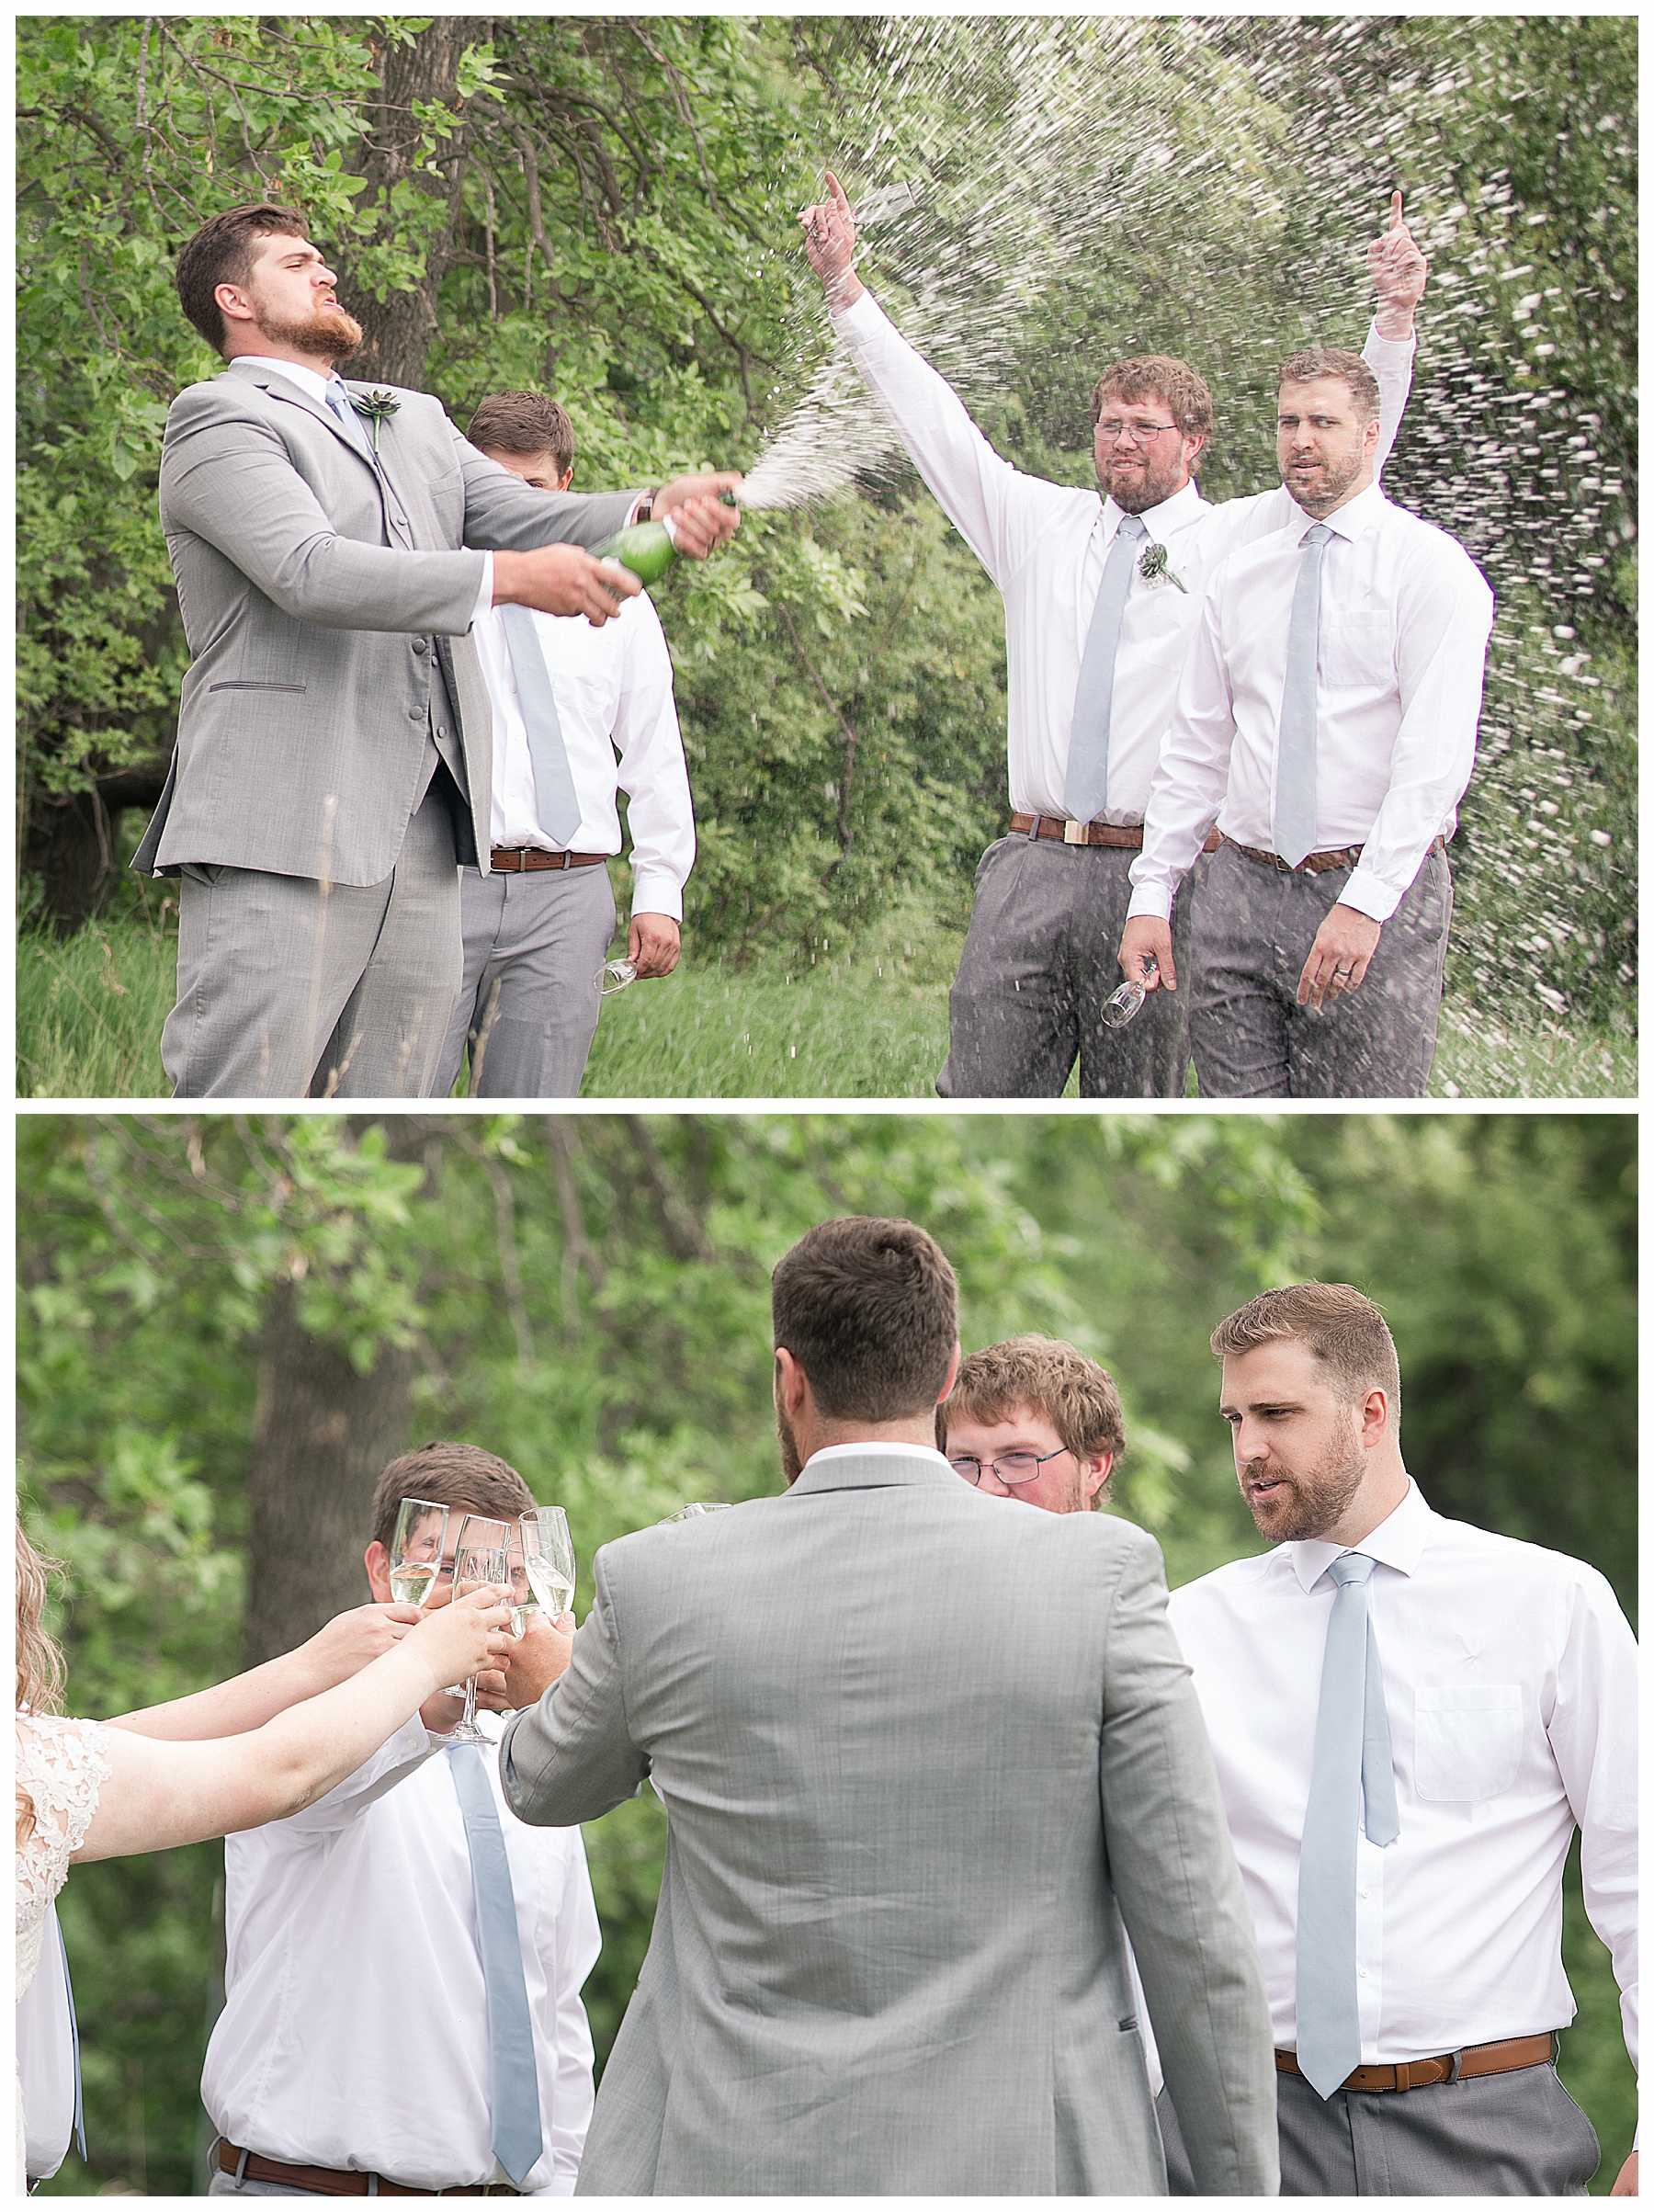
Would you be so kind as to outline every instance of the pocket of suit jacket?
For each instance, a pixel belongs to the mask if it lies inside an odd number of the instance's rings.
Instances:
[[[1522,1694],[1519,1685],[1422,1685],[1415,1690],[1415,1782],[1421,1798],[1466,1802],[1489,1798],[1512,1787],[1521,1758],[1523,1726]]]
[[[303,694],[309,686],[305,684],[244,680],[224,680],[209,685],[209,692],[239,691],[289,693]]]

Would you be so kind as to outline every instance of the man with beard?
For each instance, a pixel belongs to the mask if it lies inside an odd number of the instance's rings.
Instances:
[[[1388,502],[1376,480],[1381,448],[1378,388],[1365,362],[1335,348],[1308,348],[1279,369],[1277,454],[1291,515],[1274,535],[1236,552],[1214,579],[1202,609],[1149,803],[1119,965],[1151,992],[1175,991],[1180,959],[1192,983],[1191,1038],[1201,1094],[1217,1096],[1422,1096],[1433,1057],[1453,896],[1444,847],[1472,769],[1493,595],[1456,540]],[[1192,958],[1175,946],[1171,920],[1179,886],[1216,821],[1222,842],[1194,890]]]
[[[1003,596],[1006,612],[1010,834],[988,848],[977,871],[971,923],[950,998],[950,1047],[935,1088],[944,1095],[1059,1096],[1078,1055],[1083,1095],[1183,1096],[1189,1044],[1183,1001],[1152,996],[1127,1027],[1106,1027],[1101,1010],[1119,981],[1116,961],[1150,785],[1171,719],[1179,675],[1206,578],[1236,548],[1281,528],[1292,508],[1283,489],[1215,506],[1203,500],[1194,477],[1215,419],[1207,384],[1183,360],[1142,353],[1105,369],[1091,402],[1096,490],[1051,483],[1016,470],[990,448],[949,384],[904,341],[855,274],[855,217],[838,180],[829,173],[827,200],[802,212],[808,254],[828,296],[835,333],[898,430],[921,475]],[[1365,349],[1383,392],[1382,466],[1404,409],[1411,375],[1413,315],[1427,271],[1394,195],[1390,228],[1367,253],[1379,311]],[[1187,947],[1187,884],[1170,904],[1173,937]]]
[[[1409,1477],[1399,1443],[1399,1375],[1394,1343],[1378,1310],[1349,1286],[1308,1283],[1265,1292],[1219,1324],[1212,1337],[1241,1492],[1271,1552],[1234,1562],[1173,1593],[1168,1610],[1204,1710],[1265,1969],[1274,2031],[1283,2195],[1580,2195],[1600,2158],[1594,2131],[1557,2079],[1553,2038],[1575,2012],[1560,1957],[1563,1866],[1578,1825],[1587,1912],[1614,1957],[1628,2048],[1636,2064],[1637,1648],[1604,1577],[1578,1560],[1436,1514]],[[1184,2099],[1173,2082],[1160,2104],[1173,2194],[1203,2194],[1177,2144]],[[1636,2193],[1635,2151],[1614,2193]]]
[[[607,620],[637,583],[590,554],[651,499],[635,493],[546,498],[467,445],[428,394],[348,386],[335,371],[363,335],[334,298],[334,278],[295,210],[258,204],[214,215],[181,250],[176,277],[185,313],[229,365],[223,376],[183,391],[169,412],[160,473],[160,507],[193,661],[183,683],[176,748],[165,790],[133,866],[179,878],[178,1001],[164,1029],[163,1061],[178,1095],[427,1095],[461,979],[459,863],[487,865],[491,786],[488,701],[469,630],[492,604]],[[703,558],[736,524],[716,496],[737,477],[683,478],[651,494],[655,516],[674,515],[680,550]]]
[[[670,1821],[664,1875],[647,1958],[603,2077],[576,2192],[583,2195],[1161,2195],[1165,2178],[1125,1951],[1127,1930],[1201,2188],[1218,2196],[1274,2193],[1272,2079],[1257,1962],[1188,1674],[1165,1628],[1161,1558],[1152,1538],[1122,1520],[1022,1512],[958,1480],[934,1446],[935,1411],[957,1367],[956,1279],[934,1241],[910,1222],[843,1219],[812,1229],[774,1270],[775,1393],[787,1493],[630,1535],[596,1553],[595,1599],[565,1673],[506,1731],[500,1769],[510,1804],[527,1821],[560,1826],[597,1818],[651,1781]]]

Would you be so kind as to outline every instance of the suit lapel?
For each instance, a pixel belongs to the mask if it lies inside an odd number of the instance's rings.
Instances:
[[[380,472],[325,404],[314,399],[291,380],[261,370],[238,370],[232,363],[228,373],[241,375],[276,400],[297,407],[325,426],[341,446],[349,452],[357,463],[371,468],[377,480]]]

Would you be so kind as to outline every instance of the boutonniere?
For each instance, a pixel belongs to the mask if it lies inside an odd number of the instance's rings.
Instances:
[[[378,390],[366,394],[353,393],[349,394],[352,409],[372,425],[372,449],[377,459],[379,451],[381,423],[399,411],[400,402],[391,391]]]
[[[1170,568],[1167,548],[1162,544],[1152,542],[1146,547],[1139,559],[1139,573],[1150,587],[1158,587],[1164,582],[1170,582],[1187,596],[1186,587]]]

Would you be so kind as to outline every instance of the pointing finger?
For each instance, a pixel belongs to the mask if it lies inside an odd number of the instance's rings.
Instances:
[[[1403,195],[1399,189],[1392,193],[1391,214],[1391,228],[1393,232],[1401,226],[1403,219],[1402,213]]]

